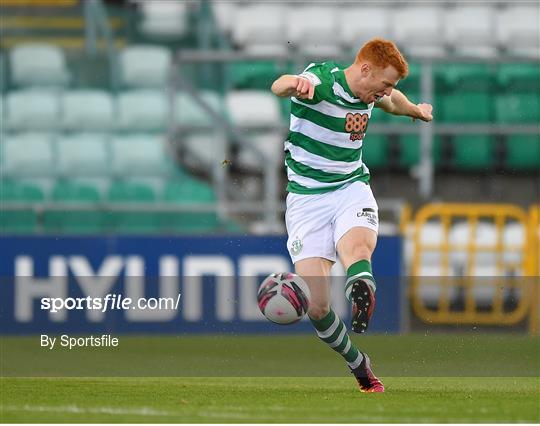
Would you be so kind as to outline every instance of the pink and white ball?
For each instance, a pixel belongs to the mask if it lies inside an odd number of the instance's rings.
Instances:
[[[291,324],[300,320],[307,312],[309,305],[311,294],[308,286],[301,277],[293,273],[274,273],[266,277],[259,287],[257,299],[259,308],[265,317],[272,322],[279,324]]]

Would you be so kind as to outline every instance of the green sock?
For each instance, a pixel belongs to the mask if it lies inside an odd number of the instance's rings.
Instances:
[[[350,338],[345,325],[339,318],[332,309],[324,318],[317,320],[310,318],[311,322],[315,328],[319,338],[335,351],[341,354],[351,369],[353,369],[359,366],[363,359],[363,355],[354,344]]]
[[[347,279],[345,287],[345,295],[347,299],[351,302],[350,294],[352,289],[352,285],[356,280],[360,279],[367,283],[371,287],[374,292],[376,291],[376,284],[372,272],[371,265],[370,261],[366,260],[360,260],[350,266],[347,270]]]

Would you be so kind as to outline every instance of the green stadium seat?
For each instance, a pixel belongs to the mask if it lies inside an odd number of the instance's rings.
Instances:
[[[0,211],[0,233],[13,233],[17,234],[26,233],[36,233],[39,229],[39,220],[37,212],[30,208],[13,210],[6,208],[12,203],[39,203],[45,201],[45,186],[41,181],[4,179],[0,181],[0,203],[3,207]]]
[[[494,86],[495,78],[491,64],[481,63],[451,63],[449,64],[442,64],[435,67],[435,79],[437,92],[441,92],[441,88],[445,93],[456,91],[487,92],[491,91]]]
[[[21,177],[40,176],[49,176],[54,174],[54,143],[51,135],[44,133],[26,133],[13,136],[6,136],[3,146],[2,157],[2,171],[4,176],[17,176]]]
[[[536,135],[512,135],[507,138],[506,143],[505,167],[513,169],[524,170],[540,170],[540,136]]]
[[[154,204],[158,198],[157,193],[161,191],[162,180],[148,179],[137,179],[133,178],[113,182],[109,189],[107,198],[110,203],[128,206],[131,204]],[[131,233],[135,234],[156,233],[159,231],[159,215],[153,212],[133,211],[116,211],[110,213],[107,218],[107,230],[114,233]]]
[[[493,111],[492,113],[493,99],[488,93],[456,92],[454,93],[449,93],[442,97],[441,102],[441,114],[439,115],[445,122],[462,123],[490,123],[493,119]]]
[[[244,61],[232,63],[230,66],[228,75],[231,80],[231,87],[238,89],[257,89],[266,90],[272,85],[273,81],[286,72],[285,68],[280,66],[276,61]]]
[[[500,94],[496,100],[496,112],[497,122],[502,123],[523,123],[538,124],[540,121],[540,94],[536,93],[510,93],[508,94]]]
[[[109,150],[107,137],[102,134],[92,134],[84,133],[82,134],[75,134],[68,136],[64,136],[57,141],[57,155],[58,173],[63,176],[91,176],[102,177],[110,174]]]
[[[373,169],[382,168],[388,166],[388,141],[386,135],[376,134],[371,134],[367,133],[362,145],[362,159],[369,169]]]
[[[104,186],[106,182],[98,182],[90,180],[62,180],[57,182],[52,191],[52,200],[56,202],[70,204],[86,205],[94,208],[91,210],[80,210],[76,209],[56,210],[50,210],[45,212],[44,219],[44,226],[47,233],[92,234],[104,232],[104,224],[105,215],[97,208],[98,204],[102,199],[100,187]]]
[[[498,67],[497,76],[497,80],[500,90],[510,92],[519,91],[523,92],[536,91],[536,92],[540,91],[540,67],[538,64],[530,63],[511,63],[509,64],[502,64]]]
[[[164,201],[171,204],[188,204],[192,203],[211,204],[216,203],[216,197],[213,188],[209,185],[205,183],[189,177],[185,177],[179,180],[173,180],[166,183],[164,191]],[[161,216],[161,226],[163,231],[169,232],[188,233],[186,234],[197,233],[212,232],[218,230],[220,226],[219,218],[215,212],[181,212],[177,213],[167,213]]]
[[[495,139],[486,135],[458,135],[453,138],[451,142],[453,153],[453,159],[452,164],[457,169],[464,170],[479,171],[493,168],[495,160],[494,151],[495,153]]]
[[[411,92],[415,93],[419,93],[421,89],[420,83],[421,79],[421,65],[418,63],[409,63],[409,72],[408,76],[404,79],[399,81],[397,88],[407,94],[407,93]]]
[[[418,164],[421,159],[421,143],[420,136],[415,134],[408,134],[406,135],[402,135],[398,138],[399,158],[398,163],[400,167],[406,168],[410,168]],[[436,135],[433,140],[432,155],[432,159],[435,166],[439,166],[441,164],[442,152],[442,139]]]
[[[167,158],[165,148],[165,141],[163,136],[144,134],[118,136],[113,138],[111,147],[112,155],[112,170],[118,176],[163,176],[172,173],[173,167],[169,158]]]

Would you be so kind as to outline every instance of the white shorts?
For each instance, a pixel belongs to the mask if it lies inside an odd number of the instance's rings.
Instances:
[[[287,247],[293,263],[306,258],[315,257],[321,257],[336,262],[336,246],[341,237],[353,227],[365,227],[378,232],[378,207],[369,185],[359,181],[337,190],[322,194],[301,194],[289,193],[286,200],[287,209],[285,217],[288,236]]]

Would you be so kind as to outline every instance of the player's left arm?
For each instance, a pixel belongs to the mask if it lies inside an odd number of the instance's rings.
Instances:
[[[396,89],[393,89],[390,96],[385,96],[378,101],[375,105],[376,107],[380,108],[386,112],[396,115],[408,116],[414,119],[418,119],[428,122],[433,120],[432,111],[433,108],[431,104],[424,103],[416,104],[412,103],[403,93]]]

